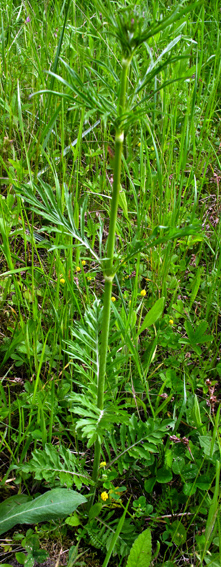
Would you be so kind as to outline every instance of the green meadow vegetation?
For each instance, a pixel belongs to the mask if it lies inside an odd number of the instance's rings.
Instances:
[[[218,0],[196,2],[172,0],[91,0],[1,0],[0,63],[0,412],[0,563],[6,567],[25,565],[109,567],[221,567],[220,464],[221,460],[220,419],[221,335],[220,290],[220,222],[221,142],[220,137],[221,49],[220,26],[221,11]]]

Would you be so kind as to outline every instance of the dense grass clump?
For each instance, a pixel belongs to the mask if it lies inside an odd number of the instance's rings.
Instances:
[[[38,2],[1,1],[0,105],[1,139],[0,172],[0,263],[0,359],[1,377],[0,386],[1,500],[0,509],[1,561],[14,566],[16,561],[29,567],[47,560],[50,565],[74,565],[139,567],[188,565],[217,567],[221,562],[220,485],[220,266],[220,68],[220,10],[218,2],[136,2],[100,0],[78,4],[73,0]]]

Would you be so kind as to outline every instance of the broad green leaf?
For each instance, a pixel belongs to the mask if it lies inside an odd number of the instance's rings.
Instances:
[[[154,477],[152,477],[150,478],[144,482],[144,488],[147,493],[152,493],[152,491],[156,482],[156,478]]]
[[[162,483],[167,483],[171,481],[173,477],[171,470],[170,470],[165,467],[163,467],[157,471],[157,480],[158,482],[164,484]]]
[[[173,455],[172,450],[167,448],[166,450],[165,448],[165,452],[164,463],[166,467],[166,468],[171,469],[173,460]]]
[[[139,334],[152,325],[157,321],[162,314],[163,312],[165,302],[165,298],[163,297],[158,299],[154,305],[147,314],[140,329]]]
[[[211,456],[212,458],[213,453],[218,450],[218,446],[217,443],[214,443],[213,451],[211,453],[211,443],[212,441],[211,436],[207,435],[201,435],[203,436],[199,436],[199,440],[201,448],[202,448],[204,453],[207,456]]]
[[[205,474],[199,477],[195,484],[196,487],[201,489],[202,490],[207,491],[210,489],[213,479],[213,478],[211,475]]]
[[[100,512],[102,508],[102,503],[100,502],[95,503],[90,509],[89,514],[89,519],[91,520],[98,516],[99,516]]]
[[[19,563],[23,565],[25,564],[25,561],[27,557],[25,553],[23,552],[17,552],[15,555],[16,559],[18,562]],[[34,560],[33,561],[34,563]]]
[[[173,473],[178,475],[179,474],[181,473],[184,467],[185,463],[185,459],[183,457],[179,456],[178,456],[174,458],[172,465],[172,469]]]
[[[191,480],[195,478],[197,476],[198,472],[198,466],[193,463],[188,464],[190,465],[186,465],[182,472],[182,477],[183,475],[184,480]]]
[[[30,502],[19,505],[18,504],[6,512],[7,500],[0,505],[0,534],[5,532],[17,524],[29,524],[56,519],[64,518],[70,514],[80,505],[86,503],[86,498],[80,494],[72,490],[56,488],[38,497]]]
[[[74,513],[74,515],[67,518],[66,518],[65,522],[66,524],[72,526],[70,527],[75,527],[81,524],[79,516],[78,517],[77,513]]]
[[[148,528],[138,536],[133,545],[130,552],[126,567],[147,567],[150,565],[151,557],[151,533],[149,528]]]
[[[183,493],[187,496],[193,496],[191,495],[195,494],[196,490],[196,484],[190,483],[185,483],[183,489]]]
[[[0,520],[1,522],[1,518],[9,514],[13,514],[17,509],[20,509],[20,507],[28,502],[32,501],[32,499],[30,496],[23,494],[19,494],[21,495],[15,495],[10,497],[4,501],[0,504],[0,516],[1,516]]]

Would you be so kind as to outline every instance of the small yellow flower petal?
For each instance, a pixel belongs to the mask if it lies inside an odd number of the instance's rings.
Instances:
[[[101,494],[101,498],[104,502],[105,501],[108,499],[108,495],[107,492],[102,492]]]
[[[141,145],[140,141],[138,144],[139,148]]]
[[[86,261],[84,260],[82,260],[82,266],[85,266],[86,265]]]
[[[169,322],[170,325],[172,326],[174,323],[173,319],[170,319]]]
[[[78,265],[76,268],[77,273],[78,272],[82,271],[81,270],[81,269]]]
[[[100,468],[105,467],[107,463],[104,461],[100,463]]]
[[[113,295],[111,298],[112,303],[113,302],[117,301],[116,300],[116,299]]]
[[[142,289],[140,293],[141,296],[144,297],[146,296],[146,290],[144,289]]]
[[[63,278],[61,278],[60,281],[61,284],[65,284],[65,279]]]

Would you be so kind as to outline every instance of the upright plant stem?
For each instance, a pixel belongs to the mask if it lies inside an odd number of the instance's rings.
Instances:
[[[123,117],[125,111],[126,97],[127,78],[130,62],[130,58],[122,59],[122,68],[120,90],[118,110],[117,125],[115,137],[115,148],[114,169],[113,190],[111,204],[109,231],[107,249],[107,259],[105,262],[103,273],[105,282],[103,306],[103,311],[99,365],[99,370],[97,390],[97,406],[102,412],[104,405],[105,378],[106,370],[106,364],[108,345],[112,288],[112,284],[114,277],[114,268],[113,264],[114,258],[115,236],[120,187],[121,171],[121,162],[123,143],[124,138]],[[100,440],[97,440],[95,444],[94,462],[93,469],[92,478],[95,483],[95,488],[91,500],[90,505],[92,505],[94,499],[99,470],[101,446]]]

